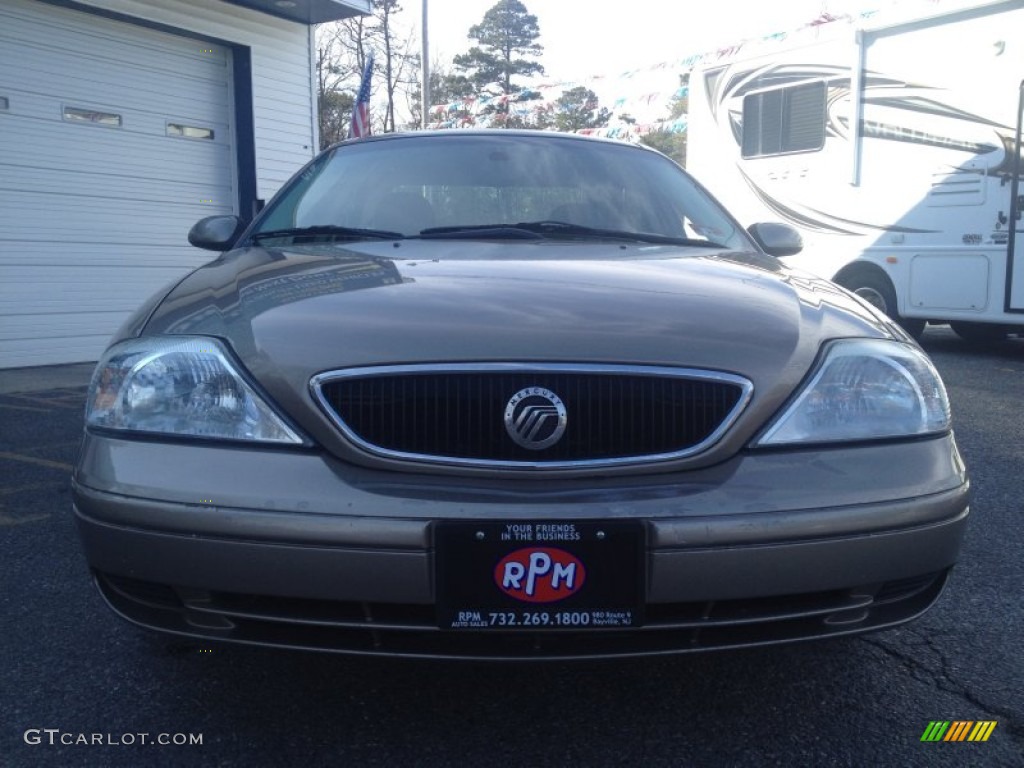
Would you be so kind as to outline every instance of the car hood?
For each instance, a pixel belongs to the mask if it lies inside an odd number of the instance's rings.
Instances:
[[[825,339],[857,336],[889,337],[895,333],[885,319],[830,283],[786,268],[763,254],[670,246],[546,241],[524,243],[440,241],[403,241],[249,249],[231,252],[192,273],[166,296],[146,323],[145,334],[202,334],[224,338],[255,378],[300,425],[318,436],[334,433],[308,393],[312,375],[340,368],[393,364],[479,362],[622,363],[709,369],[742,375],[754,383],[754,398],[732,433],[749,436],[785,401],[808,371]]]

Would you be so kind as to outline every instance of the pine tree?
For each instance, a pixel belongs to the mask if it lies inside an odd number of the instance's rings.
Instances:
[[[687,135],[685,131],[679,131],[660,130],[648,133],[640,138],[641,142],[669,156],[679,164],[685,167],[687,144]],[[688,89],[690,73],[680,74],[680,87],[669,106],[669,120],[676,120],[688,114]]]
[[[451,74],[442,62],[436,61],[430,67],[430,89],[431,99],[434,105],[440,105],[467,100],[476,95],[476,87],[466,76]],[[441,115],[428,114],[428,124],[438,122],[444,123],[450,121],[458,125],[465,121],[471,120],[469,108],[465,108],[455,111],[447,111]],[[413,125],[420,125],[422,90],[418,83],[412,91],[410,97],[410,111]]]
[[[598,97],[596,93],[590,89],[583,86],[577,86],[565,92],[555,102],[554,126],[558,131],[572,132],[584,129],[605,126],[612,115],[607,108],[599,107]]]
[[[454,63],[457,68],[467,72],[469,78],[479,91],[497,84],[498,95],[510,96],[522,90],[522,86],[513,82],[513,77],[526,77],[544,73],[543,66],[535,60],[544,50],[536,41],[540,34],[536,16],[532,15],[519,0],[501,0],[486,12],[481,23],[470,28],[468,37],[477,41],[478,45],[471,47],[469,52],[455,57]],[[509,107],[503,103],[498,111],[507,117]]]

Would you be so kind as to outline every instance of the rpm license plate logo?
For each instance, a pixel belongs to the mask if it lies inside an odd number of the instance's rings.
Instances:
[[[504,593],[518,600],[534,603],[549,603],[564,599],[578,592],[585,580],[586,572],[582,562],[572,554],[561,549],[546,547],[530,547],[517,550],[504,557],[497,565],[494,571],[495,582]]]

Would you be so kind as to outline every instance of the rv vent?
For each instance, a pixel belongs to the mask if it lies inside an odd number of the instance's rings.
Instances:
[[[984,175],[976,170],[951,170],[944,170],[933,174],[931,188],[929,192],[927,206],[932,207],[963,206],[982,205],[985,201]]]

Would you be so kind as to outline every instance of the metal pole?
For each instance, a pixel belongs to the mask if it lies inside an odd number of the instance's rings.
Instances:
[[[430,88],[430,73],[428,31],[428,0],[422,0],[422,19],[421,26],[422,30],[421,73],[421,128],[426,129],[429,117],[428,112],[431,103]]]
[[[1007,274],[1004,311],[1011,311],[1014,295],[1015,269],[1021,266],[1024,262],[1018,263],[1017,254],[1017,245],[1018,219],[1021,215],[1020,181],[1024,164],[1022,160],[1022,146],[1024,130],[1024,81],[1020,81],[1016,135],[1013,144],[1014,155],[1011,171],[1010,198],[1008,212],[1007,265]]]
[[[862,127],[864,104],[864,74],[866,59],[866,50],[871,41],[864,29],[857,29],[855,33],[855,53],[850,88],[851,96],[849,134],[852,157],[850,181],[851,186],[860,186],[861,177],[862,147],[863,138]]]

